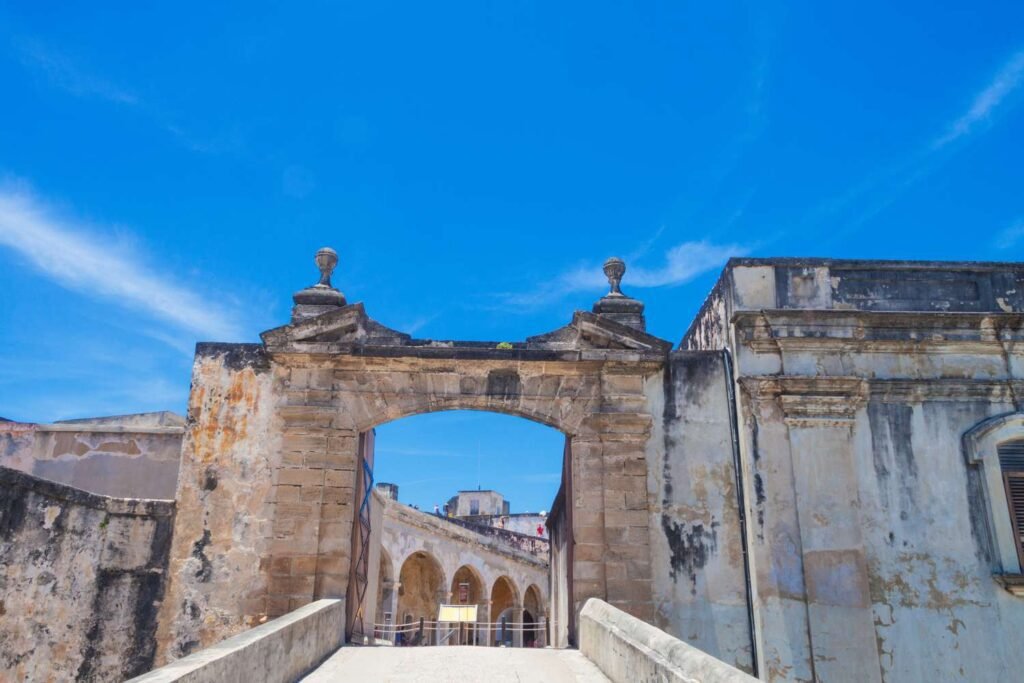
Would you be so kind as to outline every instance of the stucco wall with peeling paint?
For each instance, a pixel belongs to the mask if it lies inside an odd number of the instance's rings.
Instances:
[[[666,377],[649,383],[650,401],[663,405],[663,421],[648,449],[648,491],[652,545],[651,560],[654,575],[655,625],[720,659],[750,672],[753,662],[744,572],[744,560],[729,404],[727,366],[721,352],[673,351],[666,367]]]
[[[167,412],[91,418],[42,424],[0,421],[0,465],[98,494],[119,497],[171,499],[175,496],[184,420],[181,416]]]
[[[715,292],[727,292],[727,302],[710,301],[682,343],[685,348],[727,348],[735,359],[743,481],[745,485],[760,673],[767,680],[877,681],[964,680],[1011,681],[1024,666],[1018,635],[1024,627],[1024,599],[1003,589],[1001,575],[1020,571],[1005,564],[994,550],[999,529],[993,519],[1008,512],[996,506],[978,465],[964,457],[963,435],[987,418],[1021,411],[1024,326],[1024,267],[1007,264],[945,264],[743,259],[731,262]]]

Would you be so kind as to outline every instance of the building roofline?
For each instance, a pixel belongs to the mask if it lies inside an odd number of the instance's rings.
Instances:
[[[952,270],[1024,270],[1024,261],[956,261],[881,259],[846,259],[822,257],[732,257],[727,262],[723,271],[736,267],[766,266],[805,267],[835,266],[847,268],[899,269]]]

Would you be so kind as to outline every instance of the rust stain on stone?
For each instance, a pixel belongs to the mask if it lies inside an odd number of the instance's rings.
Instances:
[[[259,388],[254,370],[247,368],[232,373],[227,386],[222,392],[215,389],[207,392],[206,387],[216,387],[224,383],[220,379],[224,369],[218,365],[201,366],[189,413],[195,417],[192,438],[197,459],[204,463],[214,462],[220,454],[230,453],[235,444],[248,438],[249,415],[255,410],[259,397]]]

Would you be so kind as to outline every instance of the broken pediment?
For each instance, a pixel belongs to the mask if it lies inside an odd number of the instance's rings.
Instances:
[[[570,324],[549,333],[528,338],[526,342],[527,348],[550,349],[606,349],[666,353],[671,350],[673,344],[628,325],[599,314],[577,311]]]
[[[305,318],[291,324],[269,330],[261,334],[261,338],[269,350],[279,350],[288,345],[295,343],[303,344],[324,343],[378,345],[402,345],[410,340],[411,336],[391,329],[369,318],[362,303],[356,303],[331,310],[314,317]]]
[[[368,316],[362,303],[348,304],[343,294],[331,285],[330,276],[337,262],[337,254],[327,247],[317,252],[316,262],[321,274],[319,283],[295,293],[291,324],[265,331],[260,337],[270,353],[310,353],[323,354],[352,353],[356,348],[373,353],[507,359],[511,357],[524,357],[579,358],[581,353],[626,352],[662,356],[671,350],[671,343],[646,333],[643,318],[643,303],[622,294],[619,285],[625,266],[620,259],[609,259],[604,265],[610,284],[610,292],[595,304],[594,312],[576,311],[570,324],[545,334],[531,337],[524,342],[469,342],[421,340],[378,323]]]
[[[362,303],[356,303],[261,333],[261,337],[269,352],[302,353],[343,353],[353,347],[374,348],[405,348],[409,352],[447,350],[475,356],[493,354],[496,358],[526,352],[627,351],[662,355],[671,350],[671,343],[601,315],[578,310],[568,325],[545,334],[531,337],[525,341],[508,344],[493,342],[468,342],[413,339],[410,335],[389,328],[369,318]]]

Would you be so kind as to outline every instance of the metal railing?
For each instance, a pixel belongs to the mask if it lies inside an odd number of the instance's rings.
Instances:
[[[419,646],[466,645],[504,647],[544,647],[547,642],[547,623],[543,618],[536,622],[514,622],[503,619],[496,622],[442,622],[421,618],[416,622],[401,624],[374,624],[374,638],[379,644],[388,643],[395,646]]]

